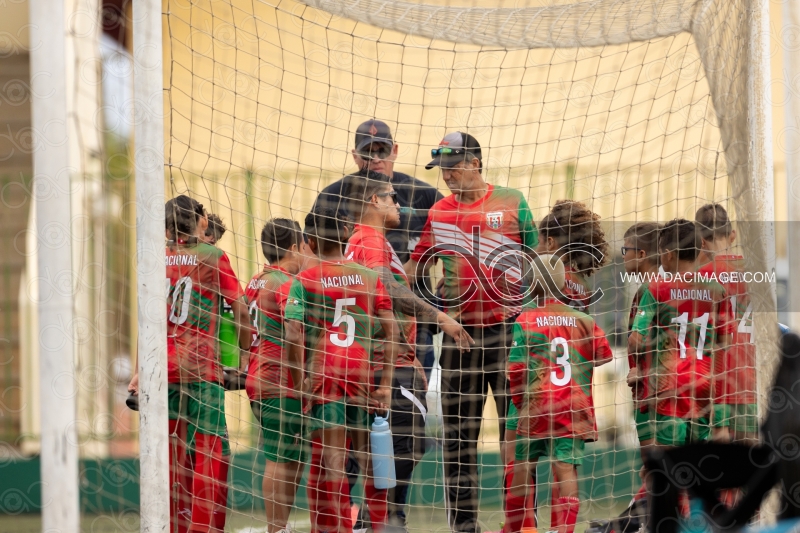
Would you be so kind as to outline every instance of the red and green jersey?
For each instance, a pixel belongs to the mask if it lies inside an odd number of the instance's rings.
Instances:
[[[246,295],[250,305],[250,314],[256,332],[251,346],[246,385],[247,394],[251,400],[284,397],[297,398],[297,393],[283,351],[284,342],[283,311],[293,277],[283,268],[266,265],[262,272],[253,277],[247,286]]]
[[[570,306],[578,310],[585,312],[588,308],[588,301],[591,293],[591,289],[585,276],[576,271],[569,265],[565,264],[565,285],[563,289],[564,295],[568,297]]]
[[[305,326],[306,368],[311,380],[313,401],[317,403],[340,400],[344,397],[366,397],[371,387],[370,357],[372,350],[372,338],[375,327],[375,316],[379,310],[392,310],[392,303],[377,273],[354,262],[347,261],[337,262],[323,261],[319,265],[301,272],[292,283],[286,303],[284,314],[285,319],[303,322]]]
[[[170,383],[183,383],[205,381],[221,383],[221,368],[219,362],[219,313],[222,299],[230,303],[244,296],[241,286],[225,253],[217,247],[192,240],[187,243],[182,241],[169,244],[166,249],[166,264],[168,336],[168,379]]]
[[[346,258],[371,269],[384,268],[390,269],[396,281],[408,287],[408,280],[402,265],[396,253],[383,233],[369,226],[356,224],[345,251]],[[402,313],[394,312],[402,337],[401,341],[405,343],[404,347],[397,355],[396,366],[412,366],[414,361],[416,341],[416,318]],[[376,370],[381,368],[384,358],[384,351],[383,344],[380,339],[376,339],[373,354],[373,362]]]
[[[731,343],[717,367],[719,378],[715,383],[720,404],[749,404],[756,403],[756,355],[753,326],[752,305],[743,276],[743,256],[719,255],[711,262],[703,266],[698,272],[719,283],[724,287],[730,302],[730,308],[733,314],[734,324]]]
[[[710,416],[712,355],[715,346],[723,335],[730,333],[731,321],[724,289],[720,284],[698,281],[695,272],[672,274],[664,274],[665,278],[648,284],[640,300],[637,314],[633,324],[633,330],[645,338],[653,333],[650,329],[655,328],[657,336],[648,392],[656,399],[656,412],[662,415],[691,419]]]
[[[554,299],[546,299],[541,306],[527,306],[516,320],[513,330],[513,343],[509,355],[509,375],[512,391],[512,399],[520,414],[517,434],[532,438],[573,438],[591,441],[598,439],[592,396],[593,369],[612,360],[613,354],[603,331],[590,316]]]
[[[448,313],[467,325],[487,326],[501,322],[521,311],[523,255],[538,245],[538,234],[527,202],[519,191],[489,184],[486,195],[472,204],[460,203],[453,194],[441,200],[431,208],[420,240],[412,254],[412,260],[426,262],[434,255],[443,261],[444,283],[441,297]]]

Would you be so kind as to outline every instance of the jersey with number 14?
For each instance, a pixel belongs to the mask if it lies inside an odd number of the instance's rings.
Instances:
[[[699,272],[708,276],[714,276],[725,289],[735,321],[732,331],[732,343],[724,352],[721,377],[718,381],[717,397],[722,404],[756,404],[756,354],[753,330],[752,305],[743,276],[743,257],[734,255],[717,255],[713,261],[700,268]]]
[[[221,298],[230,303],[242,297],[244,293],[226,254],[218,248],[208,244],[200,243],[193,239],[188,242],[170,243],[166,249],[167,318],[168,344],[168,382],[173,383],[183,383],[205,381],[220,383],[222,379],[219,357],[219,314]]]
[[[696,281],[693,271],[649,283],[639,302],[639,310],[633,324],[633,330],[644,337],[652,333],[650,328],[656,328],[657,340],[654,359],[652,363],[649,393],[655,396],[657,414],[688,419],[705,418],[710,416],[709,406],[712,399],[711,381],[712,375],[713,352],[723,336],[729,334],[732,323],[724,290],[720,284]]]
[[[297,392],[289,371],[288,362],[283,359],[284,334],[283,321],[283,311],[292,278],[288,272],[282,268],[266,265],[261,273],[257,274],[247,286],[246,296],[250,304],[250,313],[256,332],[251,348],[246,385],[247,394],[251,400],[282,397],[297,398]]]
[[[341,400],[345,396],[366,397],[371,387],[370,359],[372,350],[372,337],[376,312],[382,310],[392,311],[392,303],[377,273],[356,263],[348,261],[337,262],[323,261],[319,265],[301,272],[292,283],[284,312],[285,319],[303,322],[305,326],[306,365],[311,381],[311,393],[315,403]]]
[[[534,438],[572,438],[592,441],[598,438],[592,396],[593,369],[612,360],[613,354],[603,331],[590,316],[554,299],[548,299],[540,306],[527,305],[514,324],[513,344],[509,356],[509,377],[511,382],[513,402],[519,411],[518,435]]]

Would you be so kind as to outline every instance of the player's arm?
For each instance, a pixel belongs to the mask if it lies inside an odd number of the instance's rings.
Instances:
[[[295,389],[302,393],[303,375],[303,338],[304,336],[303,323],[296,320],[286,320],[284,325],[285,329],[284,336],[284,350],[286,350],[286,360],[289,366],[289,370]]]
[[[445,313],[435,308],[426,302],[407,287],[396,280],[390,269],[384,266],[374,268],[378,273],[392,301],[393,309],[406,315],[415,317],[421,322],[438,324],[445,333],[454,339],[459,349],[465,351],[470,351],[470,345],[474,345],[474,341],[459,323]]]
[[[507,371],[510,387],[511,399],[517,409],[521,409],[522,407],[526,386],[528,380],[527,371],[529,354],[527,338],[524,330],[519,322],[515,322],[513,326],[512,333],[513,342],[509,352],[508,361],[509,362]]]
[[[230,303],[235,319],[237,329],[238,343],[241,350],[249,350],[251,346],[254,332],[251,326],[249,308],[246,297],[243,296]],[[240,357],[240,370],[243,370],[244,363],[245,365],[248,358]]]
[[[715,423],[715,418],[722,415],[720,391],[722,387],[718,383],[723,377],[726,363],[725,352],[732,344],[732,336],[735,325],[734,312],[731,308],[731,300],[726,298],[714,305],[715,323],[712,350],[711,379],[712,409],[712,439],[719,442],[727,442],[731,439],[729,427],[721,427]]]
[[[391,403],[391,389],[400,336],[400,331],[392,311],[385,309],[379,309],[375,312],[385,334],[384,349],[384,360],[381,381],[374,395],[378,401],[388,407]]]
[[[404,270],[411,285],[419,277],[426,276],[425,267],[429,265],[428,257],[435,245],[435,240],[432,232],[431,219],[431,214],[429,210],[428,218],[423,228],[420,239],[411,255],[409,261],[404,264]]]
[[[592,363],[594,367],[601,366],[613,360],[613,352],[608,342],[606,334],[598,324],[594,323],[592,354]]]
[[[647,352],[648,344],[646,340],[650,328],[655,326],[653,323],[656,316],[657,306],[657,301],[648,287],[645,291],[640,300],[639,309],[635,317],[628,340],[628,354],[638,363],[641,356]],[[630,386],[634,386],[644,377],[639,375],[638,364],[629,370],[628,383]]]
[[[304,340],[304,330],[303,323],[305,315],[304,309],[305,291],[301,282],[293,279],[284,309],[284,348],[287,362],[295,389],[302,394],[304,386],[303,374],[304,364],[303,356]],[[314,369],[309,369],[310,373]]]

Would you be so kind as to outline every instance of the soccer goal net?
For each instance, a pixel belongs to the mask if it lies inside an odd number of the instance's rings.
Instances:
[[[227,230],[215,245],[225,252],[243,290],[265,267],[261,238],[263,225],[276,217],[297,221],[301,228],[322,190],[357,169],[360,133],[385,141],[384,126],[389,130],[396,153],[379,154],[374,161],[394,160],[390,171],[418,179],[448,197],[452,185],[439,167],[425,168],[447,133],[467,132],[480,144],[481,177],[495,190],[519,191],[537,228],[561,199],[580,203],[600,220],[604,257],[585,277],[587,290],[603,289],[603,296],[585,310],[604,331],[614,356],[584,382],[593,397],[598,439],[587,444],[577,469],[580,531],[592,520],[619,515],[639,489],[641,461],[633,395],[628,383],[629,309],[642,279],[628,278],[620,247],[637,247],[624,239],[632,224],[683,219],[694,221],[699,208],[713,202],[725,208],[737,236],[726,254],[742,256],[742,271],[770,274],[774,251],[772,193],[768,111],[763,103],[764,23],[761,3],[705,0],[603,0],[591,2],[431,2],[323,0],[163,0],[165,199],[186,195],[220,218]],[[232,531],[265,529],[265,495],[280,468],[264,462],[276,444],[263,428],[269,410],[288,418],[286,404],[261,402],[255,411],[245,390],[226,392],[223,404],[198,394],[190,398],[226,422],[229,457],[227,522]],[[389,515],[403,511],[408,529],[448,531],[458,519],[445,487],[453,474],[444,463],[448,445],[437,408],[445,394],[455,394],[439,367],[442,339],[437,333],[431,341],[432,360],[422,361],[427,349],[421,341],[413,346],[421,363],[430,365],[421,400],[427,412],[419,457],[403,497],[390,492]],[[500,423],[508,415],[490,393],[485,408],[473,413],[480,427],[473,453],[463,460],[478,464],[471,487],[476,519],[484,530],[498,530],[504,520],[504,471],[516,452],[505,447]],[[774,282],[767,276],[748,278],[752,307],[740,313],[739,331],[752,332],[759,364],[768,370],[774,359]],[[539,460],[536,506],[539,530],[555,529],[550,508],[559,501],[550,456]],[[302,464],[288,526],[299,531],[323,530],[310,519],[308,488],[324,484]],[[180,319],[185,285],[171,284],[172,324]],[[372,488],[353,487],[352,504],[365,510]],[[439,263],[433,269],[434,282],[458,283]],[[421,226],[407,248],[394,250],[402,263],[408,260]],[[312,463],[311,438],[305,430],[291,436],[307,445]],[[357,342],[367,345],[372,333],[359,329]],[[502,216],[485,218],[489,227],[502,226]],[[416,216],[415,206],[402,206],[401,216]],[[765,398],[752,382],[753,404]],[[185,454],[200,444],[185,436]],[[689,332],[703,326],[688,316]],[[199,295],[188,307],[202,309]],[[348,324],[342,312],[336,327]]]

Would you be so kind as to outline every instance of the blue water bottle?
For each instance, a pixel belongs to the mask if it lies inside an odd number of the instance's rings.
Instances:
[[[374,487],[379,490],[393,489],[396,485],[396,477],[394,459],[394,454],[392,436],[388,420],[388,412],[386,418],[376,415],[372,426],[370,438],[371,442],[371,449],[374,483]]]

